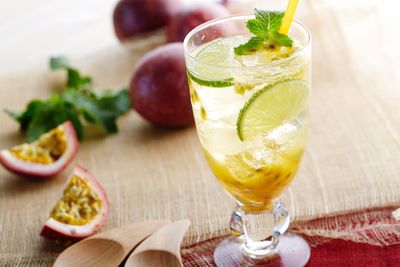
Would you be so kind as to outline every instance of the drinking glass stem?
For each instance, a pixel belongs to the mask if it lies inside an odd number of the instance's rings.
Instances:
[[[236,237],[239,242],[242,242],[243,251],[245,255],[253,259],[261,259],[267,257],[276,253],[276,247],[279,241],[279,237],[287,231],[290,223],[290,216],[288,210],[280,200],[277,200],[274,204],[272,210],[268,210],[263,212],[251,213],[241,210],[239,205],[236,206],[236,210],[233,211],[231,217],[230,226],[232,234]]]
[[[240,208],[240,205],[236,205],[235,209],[233,210],[231,214],[230,225],[230,230],[232,235],[237,238],[237,241],[245,241],[243,226],[243,216],[242,212]]]

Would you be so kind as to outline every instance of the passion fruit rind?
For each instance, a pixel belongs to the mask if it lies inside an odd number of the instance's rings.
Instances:
[[[72,124],[69,120],[54,129],[44,134],[37,140],[32,143],[19,145],[14,147],[9,150],[4,150],[0,151],[0,163],[7,169],[12,172],[19,174],[36,177],[42,177],[44,178],[54,176],[63,170],[73,159],[77,154],[79,145],[76,133]]]
[[[42,236],[50,239],[76,241],[85,238],[94,234],[102,228],[106,221],[109,211],[109,204],[107,196],[103,188],[97,180],[85,169],[80,166],[75,166],[73,173],[69,179],[64,194],[67,193],[67,196],[64,195],[57,203],[53,209],[48,220],[43,227],[40,234]],[[60,212],[59,205],[60,201],[66,203],[74,197],[87,197],[87,200],[75,199],[69,203],[75,203],[75,206],[79,201],[83,208],[82,210],[83,214],[79,219],[74,216],[70,218],[64,214],[57,214]],[[85,205],[84,203],[91,204],[95,206],[90,208],[86,214],[84,210]],[[74,190],[80,186],[82,190]],[[72,210],[71,208],[67,214],[70,214]]]

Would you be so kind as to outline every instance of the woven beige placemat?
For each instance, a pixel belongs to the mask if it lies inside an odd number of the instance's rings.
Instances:
[[[311,28],[314,38],[313,65],[313,93],[311,103],[311,124],[308,148],[300,172],[292,185],[283,197],[295,220],[303,220],[372,207],[395,205],[400,203],[400,92],[398,83],[400,74],[393,71],[398,65],[385,55],[385,49],[379,49],[381,44],[369,38],[372,30],[377,34],[381,29],[374,26],[376,13],[367,13],[357,9],[334,8],[323,1],[311,6],[311,1],[306,1],[302,21]],[[133,112],[119,120],[120,133],[110,136],[104,136],[94,133],[82,143],[76,162],[90,170],[104,185],[111,203],[110,216],[105,228],[107,229],[125,224],[161,218],[176,219],[188,218],[193,222],[185,241],[186,245],[227,233],[227,225],[233,202],[222,190],[213,177],[201,153],[194,128],[177,131],[166,131],[151,127]],[[51,180],[38,182],[27,180],[0,169],[0,263],[10,266],[50,266],[58,251],[40,238],[38,233],[52,206],[61,193],[68,170]],[[128,83],[135,63],[147,50],[163,42],[163,38],[157,35],[134,44],[130,51],[118,46],[113,46],[73,60],[84,72],[93,75],[99,88],[114,87]],[[44,59],[42,66],[29,71],[0,76],[0,108],[22,109],[27,101],[35,97],[47,97],[62,78],[62,74],[52,74],[45,69],[46,63]],[[6,148],[24,141],[15,122],[0,112],[0,148]],[[365,65],[362,55],[368,55],[370,65]],[[395,54],[400,55],[398,50],[390,50]]]

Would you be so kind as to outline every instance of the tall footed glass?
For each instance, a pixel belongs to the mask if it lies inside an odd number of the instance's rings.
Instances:
[[[192,104],[198,135],[206,158],[214,174],[223,187],[237,202],[237,209],[232,213],[231,226],[233,236],[220,244],[213,253],[217,266],[305,266],[311,254],[308,245],[301,237],[286,232],[289,226],[290,218],[289,213],[279,198],[292,181],[299,167],[306,144],[308,104],[310,92],[311,39],[309,31],[299,23],[293,22],[289,35],[294,41],[293,47],[289,48],[270,45],[264,49],[251,51],[242,56],[235,55],[234,48],[248,41],[251,35],[245,26],[247,21],[255,16],[247,15],[214,20],[201,25],[188,34],[184,42],[186,63]]]

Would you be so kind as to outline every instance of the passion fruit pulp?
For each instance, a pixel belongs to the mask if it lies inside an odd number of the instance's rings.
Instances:
[[[77,137],[75,131],[71,122],[68,121],[62,124],[39,137],[36,141],[16,146],[8,150],[4,150],[0,151],[0,163],[9,170],[15,173],[33,176],[44,177],[52,176],[60,172],[70,163],[77,153],[78,147]]]
[[[96,216],[99,212],[102,206],[101,200],[97,194],[91,189],[86,181],[82,178],[74,174],[67,185],[67,186],[61,199],[57,203],[54,207],[50,214],[50,217],[58,221],[66,224],[75,225],[82,225],[86,224]]]
[[[108,215],[109,203],[105,191],[98,181],[86,170],[80,166],[76,166],[66,185],[62,196],[57,202],[50,213],[50,217],[42,228],[41,235],[47,238],[62,240],[78,240],[92,235],[98,231],[104,224]]]

